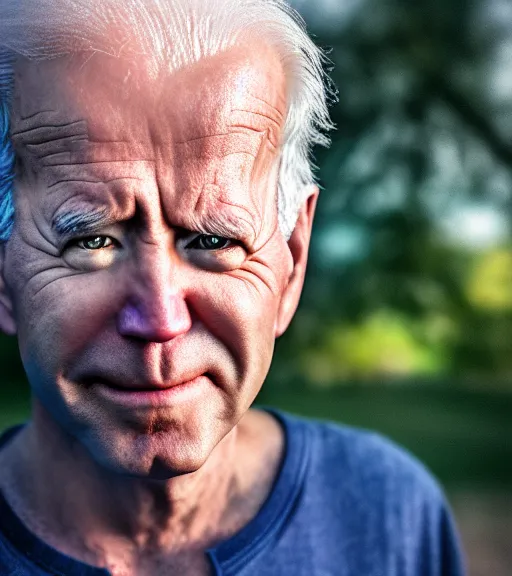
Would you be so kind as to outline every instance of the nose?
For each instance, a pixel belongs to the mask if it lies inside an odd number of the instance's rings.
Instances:
[[[118,331],[122,336],[139,338],[151,342],[166,342],[188,331],[191,327],[192,321],[183,291],[176,281],[177,271],[171,264],[169,255],[164,253],[158,257],[158,262],[153,258],[148,258],[138,266],[136,275],[128,289],[129,295],[117,317],[117,325]]]

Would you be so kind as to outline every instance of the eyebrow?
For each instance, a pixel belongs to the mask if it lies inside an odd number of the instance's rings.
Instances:
[[[103,209],[75,210],[70,210],[59,214],[52,219],[52,228],[58,235],[63,236],[70,234],[84,234],[89,233],[100,227],[105,225],[108,221],[108,212],[104,207]]]
[[[217,234],[225,237],[237,239],[250,245],[256,240],[256,228],[250,217],[242,216],[238,213],[230,215],[223,214],[218,212],[208,214],[204,226],[198,226],[199,232],[210,234]]]
[[[95,232],[99,229],[112,223],[112,218],[107,208],[88,208],[84,207],[60,212],[52,219],[51,228],[60,236],[65,237],[72,234],[84,236]],[[198,232],[235,238],[250,244],[255,240],[256,234],[255,226],[250,219],[239,214],[227,218],[218,212],[209,215],[207,219],[207,225],[197,227]]]

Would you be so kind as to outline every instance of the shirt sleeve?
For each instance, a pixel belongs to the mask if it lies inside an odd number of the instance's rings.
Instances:
[[[451,514],[445,505],[441,511],[439,519],[439,545],[440,567],[434,574],[439,574],[439,576],[463,576],[465,573],[465,566],[459,537],[456,530]]]
[[[416,537],[410,534],[412,544],[408,552],[410,556],[407,562],[408,568],[405,572],[408,576],[462,576],[466,575],[465,564],[460,539],[452,514],[440,489],[435,484],[424,496],[423,510],[416,522],[411,523],[415,526]],[[415,545],[413,540],[417,540]]]

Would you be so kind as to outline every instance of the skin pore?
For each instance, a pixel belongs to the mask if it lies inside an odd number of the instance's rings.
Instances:
[[[269,369],[275,339],[287,328],[300,298],[316,196],[316,189],[302,208],[293,236],[287,242],[278,228],[276,201],[279,152],[286,109],[286,81],[278,55],[264,45],[246,44],[155,79],[142,60],[134,64],[97,53],[82,64],[77,56],[40,63],[18,62],[11,132],[18,160],[15,228],[1,255],[0,328],[16,335],[33,394],[33,419],[0,454],[0,488],[21,520],[49,545],[91,565],[107,567],[115,576],[153,574],[170,568],[181,574],[208,574],[204,550],[237,532],[256,514],[269,493],[283,455],[283,432],[270,415],[249,409]]]

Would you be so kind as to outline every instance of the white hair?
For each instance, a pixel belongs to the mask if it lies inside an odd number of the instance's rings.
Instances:
[[[280,229],[288,239],[294,229],[299,209],[309,194],[314,181],[311,148],[316,144],[327,146],[329,142],[326,133],[332,128],[327,107],[331,91],[329,81],[323,70],[324,55],[308,36],[302,18],[283,0],[1,0],[0,5],[0,229],[0,240],[9,237],[4,225],[10,220],[6,210],[12,212],[12,174],[2,173],[2,166],[15,161],[7,136],[7,130],[2,128],[2,117],[7,118],[13,80],[13,54],[33,60],[46,60],[81,52],[102,52],[125,58],[142,52],[149,61],[150,71],[175,70],[222,51],[253,35],[266,41],[279,55],[287,78],[288,98],[287,115],[283,133],[278,189],[278,209]],[[10,197],[3,197],[8,190]]]

